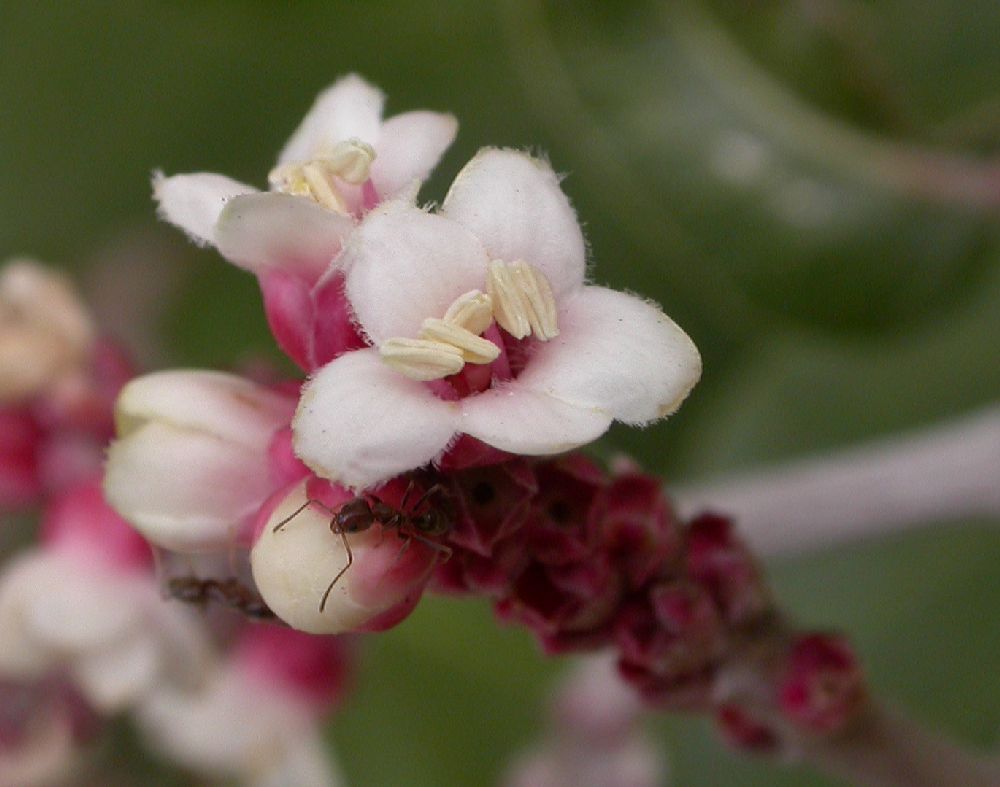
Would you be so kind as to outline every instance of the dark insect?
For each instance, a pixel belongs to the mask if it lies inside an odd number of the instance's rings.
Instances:
[[[332,533],[340,536],[347,555],[347,563],[334,578],[322,596],[319,609],[322,613],[335,585],[353,564],[353,555],[346,535],[367,530],[377,523],[385,529],[395,528],[406,540],[399,555],[403,555],[412,540],[416,540],[450,557],[452,549],[428,538],[447,534],[453,527],[454,517],[444,486],[440,484],[432,485],[407,511],[407,504],[414,487],[412,480],[408,485],[398,509],[367,493],[345,503],[336,510],[332,510],[320,500],[311,498],[273,528],[273,532],[277,532],[310,505],[317,505],[331,515],[329,526]],[[437,505],[431,504],[434,497],[440,498]]]
[[[262,620],[273,619],[275,615],[259,596],[235,577],[219,580],[194,577],[173,577],[167,583],[167,591],[170,596],[186,603],[204,606],[214,600],[240,612],[250,618]]]

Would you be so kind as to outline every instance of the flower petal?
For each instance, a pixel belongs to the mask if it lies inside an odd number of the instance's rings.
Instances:
[[[455,298],[473,289],[484,289],[488,257],[477,239],[457,223],[396,200],[381,206],[368,215],[351,236],[341,259],[347,270],[347,296],[361,325],[376,345],[392,337],[416,338],[425,317],[442,317]]]
[[[92,653],[84,654],[72,667],[73,676],[90,704],[103,713],[110,713],[122,710],[146,693],[156,682],[160,665],[160,654],[154,641],[146,636],[135,636],[126,640]]]
[[[612,420],[609,416],[594,409],[573,405],[521,386],[519,381],[460,400],[461,418],[458,429],[499,449],[522,455],[546,455],[560,453],[593,441],[607,430]]]
[[[511,262],[523,260],[540,269],[550,281],[556,298],[579,287],[584,280],[586,249],[584,239],[573,208],[560,187],[558,178],[547,162],[514,150],[486,149],[477,154],[459,173],[446,196],[441,212],[471,230],[482,242],[491,258]]]
[[[327,209],[307,198],[281,193],[263,192],[233,198],[226,205],[215,228],[214,240],[221,254],[237,266],[259,273],[276,268],[301,272],[314,281],[323,273],[340,250],[344,240],[354,227],[352,218]]]
[[[625,423],[644,424],[674,412],[700,378],[701,357],[690,338],[655,305],[633,296],[600,287],[586,287],[562,306],[559,318],[560,336],[538,346],[528,365],[518,378],[518,384],[582,407],[597,409]]]
[[[164,421],[178,427],[202,432],[224,440],[236,442],[251,448],[265,447],[275,430],[290,419],[294,404],[291,399],[236,375],[204,370],[167,370],[138,377],[127,384],[121,392],[115,406],[119,437],[123,437],[147,421]]]
[[[380,90],[354,73],[341,78],[318,96],[311,108],[280,154],[278,163],[305,161],[315,156],[319,148],[326,144],[333,144],[353,137],[373,145],[378,142],[380,124],[385,97]]]
[[[159,203],[159,213],[162,218],[184,230],[196,243],[203,245],[215,243],[215,226],[223,209],[228,201],[237,196],[255,193],[255,188],[221,175],[210,173],[194,173],[165,177],[160,173],[155,173],[153,180],[154,199]]]
[[[152,421],[110,445],[104,483],[105,496],[111,505],[152,543],[181,552],[198,552],[224,549],[233,545],[238,525],[255,511],[271,490],[266,445],[256,452],[247,449],[247,444],[222,440],[213,434]]]
[[[454,115],[424,111],[414,111],[392,117],[383,124],[378,143],[377,154],[370,171],[370,176],[380,198],[384,200],[393,198],[414,180],[421,181],[425,180],[453,140],[457,132],[458,124]]]
[[[320,476],[354,488],[364,488],[429,462],[443,450],[453,435],[455,415],[451,405],[437,398],[421,383],[402,376],[385,365],[376,350],[366,349],[347,353],[323,367],[305,387],[293,422],[294,446],[298,456]]]

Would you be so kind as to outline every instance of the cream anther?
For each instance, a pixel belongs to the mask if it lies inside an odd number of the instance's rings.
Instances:
[[[498,357],[500,351],[497,345],[456,324],[445,319],[428,318],[423,321],[420,338],[451,345],[460,351],[465,362],[480,364],[490,363]]]
[[[524,261],[517,261],[508,264],[500,260],[494,260],[489,263],[487,290],[493,302],[494,315],[498,324],[514,337],[520,339],[532,334],[542,341],[546,341],[558,335],[557,310],[550,284],[542,272]]]
[[[446,311],[443,318],[444,321],[461,327],[478,336],[482,334],[489,326],[493,320],[492,298],[479,290],[472,290],[458,297],[449,307]]]
[[[378,348],[383,361],[404,375],[416,380],[427,381],[438,379],[457,373],[462,369],[465,363],[461,349],[450,344],[426,339],[390,338]]]
[[[353,138],[320,149],[314,158],[304,162],[285,163],[274,168],[269,175],[269,182],[275,190],[295,195],[308,197],[327,208],[342,213],[347,213],[347,206],[338,181],[356,186],[368,179],[371,165],[376,155],[374,149],[363,141]]]

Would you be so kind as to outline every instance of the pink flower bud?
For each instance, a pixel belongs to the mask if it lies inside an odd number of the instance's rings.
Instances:
[[[662,489],[662,482],[655,477],[634,473],[616,477],[608,488],[602,490],[595,505],[599,508],[603,534],[603,548],[615,555],[615,562],[624,572],[632,589],[638,589],[664,569],[672,559],[680,553],[681,534],[668,500]]]
[[[55,498],[45,511],[41,526],[41,541],[49,548],[70,553],[78,553],[91,560],[121,571],[148,570],[152,563],[152,554],[146,541],[104,501],[99,479],[70,488]]]
[[[348,525],[360,528],[355,532],[340,533],[335,520],[343,505],[358,498],[345,489],[328,483],[319,499],[320,484],[299,483],[275,505],[250,554],[255,582],[266,603],[279,617],[294,628],[314,634],[331,634],[360,629],[394,608],[416,602],[445,550],[404,532],[382,526],[372,517],[360,527],[358,518]]]
[[[779,743],[776,733],[764,723],[755,719],[742,707],[731,703],[718,708],[715,717],[716,724],[724,740],[732,747],[741,751],[756,753],[767,753],[775,750]]]
[[[235,648],[234,658],[244,669],[268,685],[281,687],[319,712],[330,710],[342,699],[349,675],[349,656],[347,644],[340,638],[312,635],[280,626],[258,624],[244,627]]]
[[[797,726],[814,733],[831,733],[843,727],[855,714],[864,703],[865,689],[863,672],[850,645],[844,638],[835,635],[813,634],[799,638],[788,653],[785,672],[778,689],[779,702],[784,715]]]
[[[750,623],[766,612],[770,605],[768,591],[755,563],[745,546],[735,534],[732,522],[725,517],[712,513],[706,513],[697,517],[689,524],[687,534],[687,570],[690,577],[710,592],[728,624],[738,626]]]

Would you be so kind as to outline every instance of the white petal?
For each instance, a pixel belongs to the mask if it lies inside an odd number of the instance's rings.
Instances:
[[[286,740],[310,725],[304,708],[285,701],[279,693],[251,683],[240,670],[228,666],[210,675],[202,691],[179,693],[166,688],[153,694],[137,708],[138,719],[151,744],[186,766],[223,774],[244,774],[267,766],[282,753]]]
[[[158,422],[150,422],[111,445],[105,473],[104,490],[108,502],[154,544],[182,552],[212,551],[232,546],[238,525],[255,510],[272,489],[265,451],[249,451],[244,444],[221,440],[211,434]]]
[[[584,280],[586,247],[574,210],[559,185],[559,179],[547,162],[513,150],[485,149],[476,155],[458,174],[443,204],[442,213],[464,225],[480,239],[491,258],[511,262],[523,260],[540,269],[550,281],[556,298],[579,287]]]
[[[280,756],[266,768],[255,774],[248,787],[287,787],[291,785],[298,787],[339,787],[346,782],[343,777],[330,761],[328,747],[320,737],[317,730],[303,728],[294,734],[286,736],[286,745]]]
[[[221,213],[228,201],[237,196],[255,193],[255,188],[221,175],[210,173],[194,173],[165,177],[160,173],[156,173],[153,180],[154,198],[159,204],[159,212],[162,218],[184,230],[195,242],[203,245],[215,242],[215,227]]]
[[[319,148],[327,144],[333,144],[354,137],[373,145],[377,144],[383,105],[385,98],[380,90],[355,74],[349,74],[339,80],[320,94],[298,128],[289,140],[279,156],[278,163],[305,161],[315,156]]]
[[[122,389],[115,406],[119,437],[124,436],[147,421],[160,421],[244,445],[253,450],[265,449],[275,430],[289,421],[295,404],[292,399],[239,376],[206,370],[166,370],[135,378]]]
[[[425,180],[456,136],[458,124],[453,115],[423,111],[414,111],[392,117],[383,124],[379,138],[376,157],[371,167],[370,176],[378,194],[383,199],[391,199],[412,182]]]
[[[560,336],[539,346],[517,383],[579,406],[597,409],[619,420],[632,424],[644,424],[674,412],[699,379],[701,371],[700,355],[690,338],[655,305],[630,295],[599,287],[586,287],[562,306],[559,318]]]
[[[422,384],[397,373],[385,365],[375,350],[367,349],[347,353],[323,367],[305,388],[293,422],[295,451],[317,474],[350,487],[363,488],[429,462],[442,451],[454,433],[454,412],[450,404],[437,398]]]
[[[160,663],[160,655],[154,642],[146,636],[137,636],[96,652],[89,653],[76,661],[72,668],[73,675],[87,700],[100,712],[110,713],[122,710],[146,693],[157,680]]]
[[[44,569],[35,576],[37,585],[24,591],[22,612],[25,629],[35,639],[63,657],[107,645],[126,635],[140,623],[141,611],[132,592],[134,582],[99,571],[90,570],[77,561],[55,558],[46,562]]]
[[[427,213],[409,204],[394,202],[385,204],[368,215],[349,240],[342,260],[347,269],[346,292],[360,323],[375,344],[392,337],[416,338],[425,317],[442,317],[455,298],[473,289],[484,289],[487,259],[486,252],[473,235],[456,223],[440,216]]]
[[[459,401],[461,416],[459,430],[499,449],[525,455],[546,455],[560,453],[590,442],[604,433],[610,425],[612,418],[598,411],[569,404],[544,394],[525,389],[516,382],[500,388],[495,388]]]
[[[283,193],[266,192],[237,197],[229,201],[219,217],[213,240],[222,255],[239,267],[258,273],[277,268],[300,270],[318,277],[340,251],[344,240],[354,227],[353,219],[323,207],[307,198]]]
[[[37,551],[24,554],[4,565],[0,580],[0,674],[6,678],[23,679],[36,679],[47,671],[56,655],[47,644],[38,640],[31,628],[25,614],[31,600],[40,593],[40,589],[59,583],[59,579],[67,570],[66,562],[50,554]]]

